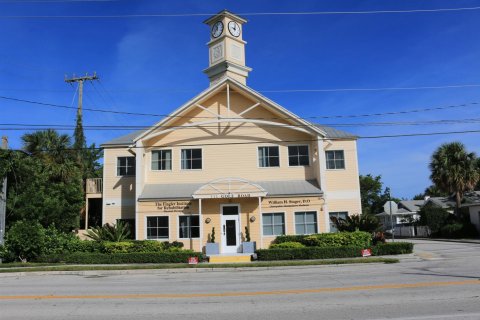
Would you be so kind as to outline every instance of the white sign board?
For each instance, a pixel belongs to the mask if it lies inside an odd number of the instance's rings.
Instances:
[[[385,212],[388,214],[392,214],[397,212],[398,210],[398,206],[396,202],[392,201],[387,201],[384,205],[383,207]]]

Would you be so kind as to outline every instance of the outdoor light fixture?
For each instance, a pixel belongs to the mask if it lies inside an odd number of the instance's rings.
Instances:
[[[252,223],[256,220],[255,216],[251,216],[250,218],[250,222],[252,222]]]
[[[209,224],[211,222],[211,218],[206,218],[205,221],[206,224]]]

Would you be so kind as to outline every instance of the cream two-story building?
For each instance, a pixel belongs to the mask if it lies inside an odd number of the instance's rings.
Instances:
[[[148,129],[132,133],[104,143],[104,165],[102,203],[102,223],[113,223],[123,219],[134,225],[135,238],[184,242],[186,249],[203,250],[214,229],[221,253],[240,252],[247,226],[252,240],[257,243],[257,248],[266,248],[276,236],[286,234],[303,234],[331,232],[330,217],[361,214],[356,137],[349,133],[304,120],[246,85],[248,75],[251,70],[245,63],[245,42],[241,36],[246,20],[227,11],[223,11],[204,22],[210,27],[209,56],[209,67],[204,70],[211,82],[208,88]]]

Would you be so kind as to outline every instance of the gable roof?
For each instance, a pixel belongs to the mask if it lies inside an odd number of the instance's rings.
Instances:
[[[231,78],[225,77],[216,84],[205,90],[174,111],[168,116],[158,122],[145,132],[133,140],[135,142],[149,136],[148,135],[154,132],[157,127],[166,125],[170,122],[179,117],[197,103],[202,100],[205,99],[221,90],[228,84],[241,90],[257,99],[265,105],[284,115],[287,119],[294,121],[303,125],[305,129],[313,131],[320,135],[325,136],[326,134],[320,128],[296,115],[288,110],[269,99],[258,92],[239,82]]]
[[[357,139],[357,136],[348,132],[340,130],[327,126],[316,123],[313,123],[303,119],[254,90],[233,79],[226,77],[221,81],[205,90],[181,106],[152,126],[148,128],[136,131],[101,144],[101,147],[126,146],[131,145],[137,141],[142,139],[155,131],[155,129],[168,123],[173,121],[177,118],[181,117],[181,114],[185,112],[193,105],[202,99],[206,99],[220,90],[228,83],[239,89],[244,91],[285,116],[285,117],[303,125],[306,128],[328,139]]]

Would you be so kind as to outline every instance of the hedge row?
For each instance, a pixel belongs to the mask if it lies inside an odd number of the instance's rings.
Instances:
[[[273,244],[279,244],[287,242],[297,242],[302,244],[308,247],[340,247],[347,246],[366,247],[370,246],[371,242],[371,234],[367,232],[359,231],[353,232],[324,233],[319,234],[307,235],[287,235],[279,236],[274,240]]]
[[[109,254],[99,253],[87,253],[81,252],[66,254],[55,254],[42,256],[36,259],[36,262],[51,263],[83,264],[117,264],[140,263],[187,263],[189,257],[197,257],[201,262],[202,253],[196,252],[190,252],[186,250],[179,252],[147,253],[113,253]]]
[[[173,242],[171,243],[162,241],[148,240],[136,240],[119,242],[97,241],[92,241],[78,240],[71,242],[64,252],[67,253],[81,252],[92,253],[134,253],[157,252],[176,251],[180,251],[184,244],[180,242]]]
[[[296,260],[319,259],[349,258],[354,257],[361,257],[361,250],[366,247],[348,246],[345,247],[314,247],[278,249],[261,249],[256,251],[258,260],[268,261],[273,260]],[[371,247],[373,255],[390,255],[412,253],[413,251],[413,244],[405,242],[399,242],[395,243],[387,243]]]

